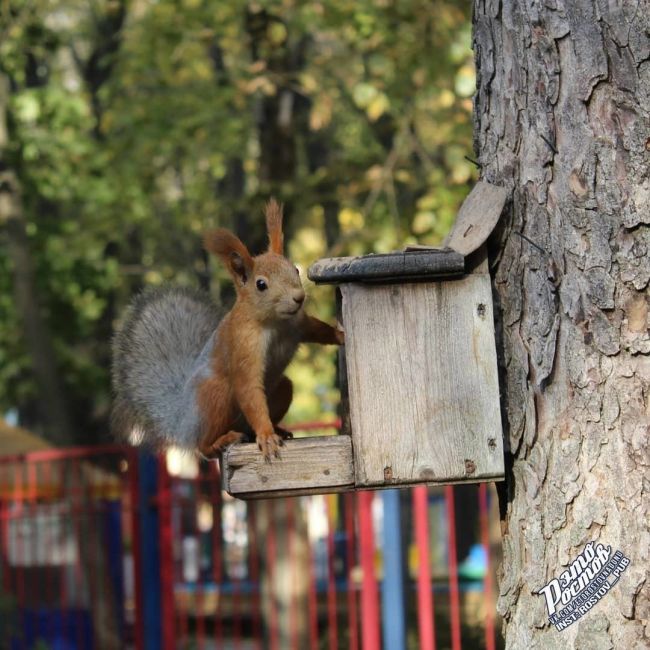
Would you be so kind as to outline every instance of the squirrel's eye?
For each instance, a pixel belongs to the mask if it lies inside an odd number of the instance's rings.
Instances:
[[[295,268],[294,266],[296,273],[297,274],[299,275],[300,272],[298,267],[296,266]]]
[[[259,291],[265,291],[268,287],[267,283],[262,279],[258,279],[256,282],[256,286]]]

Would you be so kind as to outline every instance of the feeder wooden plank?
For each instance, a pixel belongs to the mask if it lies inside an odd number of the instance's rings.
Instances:
[[[466,256],[477,250],[487,239],[497,224],[508,196],[508,192],[505,188],[493,185],[484,181],[478,181],[463,203],[452,228],[444,242],[445,245]]]
[[[463,275],[464,269],[464,256],[450,249],[419,249],[385,254],[374,254],[357,257],[343,257],[318,260],[309,268],[308,277],[316,283],[371,282],[403,282],[426,279],[430,280],[441,277],[451,277]]]
[[[339,491],[344,488],[352,489],[354,482],[353,457],[350,437],[343,435],[299,438],[288,440],[281,449],[281,459],[275,459],[270,463],[265,462],[256,444],[252,443],[237,444],[227,448],[222,457],[222,472],[224,487],[231,495],[243,498],[279,496],[285,492],[294,495],[317,492],[321,493]]]
[[[356,488],[376,487],[407,483],[468,482],[504,477],[503,454],[490,279],[487,274],[473,274],[456,281],[386,286],[341,284],[343,322],[346,330],[346,357],[352,437],[354,447]]]

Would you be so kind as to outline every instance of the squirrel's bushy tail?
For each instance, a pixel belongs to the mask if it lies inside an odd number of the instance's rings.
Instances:
[[[185,288],[166,287],[145,290],[134,299],[120,329],[113,338],[113,357],[112,376],[114,395],[112,418],[112,430],[122,438],[156,446],[172,444],[190,448],[196,447],[200,433],[200,423],[196,397],[196,381],[208,372],[209,358],[215,331],[223,316],[206,293]]]

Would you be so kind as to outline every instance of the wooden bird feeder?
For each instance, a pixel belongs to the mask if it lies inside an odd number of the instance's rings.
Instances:
[[[316,283],[336,284],[340,318],[347,340],[341,355],[342,435],[289,440],[282,449],[282,459],[266,464],[254,443],[233,445],[222,456],[222,475],[226,491],[243,499],[416,485],[501,480],[504,475],[503,450],[491,288],[484,243],[498,221],[506,199],[505,189],[479,181],[464,203],[443,249],[416,248],[396,253],[319,260],[309,270],[309,277]]]

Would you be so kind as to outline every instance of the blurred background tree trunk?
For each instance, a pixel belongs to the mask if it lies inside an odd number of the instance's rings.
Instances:
[[[650,277],[650,190],[649,167],[650,46],[648,5],[630,2],[611,4],[581,0],[569,3],[475,2],[474,45],[478,77],[475,104],[475,143],[484,179],[511,189],[513,202],[503,220],[493,264],[495,296],[499,309],[501,359],[510,471],[501,502],[504,560],[501,572],[499,610],[503,616],[507,648],[647,648],[648,590],[648,503],[647,485],[650,402],[650,347],[647,288]],[[561,633],[548,623],[544,598],[535,593],[573,561],[589,540],[597,540],[632,559],[620,582],[587,614]]]
[[[278,642],[280,648],[309,648],[309,619],[308,596],[310,570],[309,565],[309,545],[306,514],[299,500],[295,498],[261,500],[247,505],[255,509],[256,536],[258,547],[267,550],[267,554],[260,558],[261,610],[264,621],[266,648]]]
[[[292,238],[293,192],[300,192],[298,185],[298,141],[308,133],[308,123],[304,116],[307,102],[291,88],[291,81],[302,67],[308,36],[292,40],[283,19],[258,6],[248,6],[246,12],[246,27],[250,40],[251,60],[269,71],[275,85],[275,92],[258,98],[256,108],[257,134],[259,153],[259,179],[260,205],[274,195],[284,203],[284,229],[286,243]],[[261,576],[262,611],[268,642],[273,625],[278,631],[280,648],[291,647],[295,642],[299,648],[308,647],[308,585],[309,567],[306,515],[296,500],[262,500],[255,505],[257,534],[263,548],[269,548],[271,534],[275,540],[273,556],[274,571],[263,558]],[[268,238],[260,214],[240,214],[236,224],[236,231],[256,254],[266,249]],[[277,621],[273,621],[273,610],[277,611]],[[293,539],[287,538],[293,528]]]
[[[74,440],[73,431],[68,413],[63,383],[58,368],[50,331],[42,312],[35,280],[35,272],[30,243],[28,239],[21,187],[9,150],[10,142],[9,106],[12,83],[8,75],[0,74],[0,227],[6,239],[7,251],[12,264],[13,284],[15,305],[22,325],[26,349],[31,358],[34,379],[39,391],[37,410],[42,421],[48,423],[48,438],[56,445],[72,444]]]

